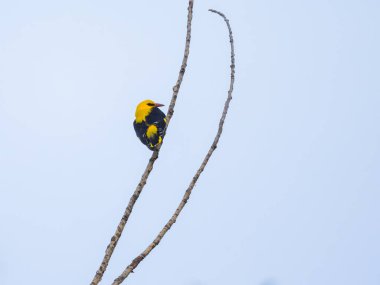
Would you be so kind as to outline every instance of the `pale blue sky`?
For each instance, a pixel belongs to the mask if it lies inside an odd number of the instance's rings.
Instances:
[[[214,285],[376,285],[380,284],[380,127],[380,55],[380,1],[342,1],[285,1],[195,1],[191,50],[187,70],[172,122],[158,161],[146,187],[136,206],[102,283],[109,284],[123,269],[154,237],[173,212],[192,176],[212,141],[229,84],[229,50],[226,27],[221,18],[206,11],[211,8],[221,10],[230,18],[235,37],[237,68],[235,92],[223,135],[218,148],[207,167],[182,215],[163,241],[126,282],[132,285],[153,284]],[[97,268],[107,244],[151,154],[136,138],[132,125],[135,105],[146,98],[168,104],[182,58],[186,25],[187,1],[4,1],[0,1],[0,216],[0,285],[26,284],[47,285],[88,284]]]

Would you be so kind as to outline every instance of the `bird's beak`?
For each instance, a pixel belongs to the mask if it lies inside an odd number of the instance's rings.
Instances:
[[[164,106],[164,104],[156,103],[155,102],[155,107],[160,107]]]

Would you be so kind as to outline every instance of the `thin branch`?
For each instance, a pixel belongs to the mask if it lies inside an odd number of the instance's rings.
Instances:
[[[153,153],[148,163],[139,183],[136,188],[120,221],[114,234],[111,239],[109,244],[106,249],[102,262],[93,279],[90,285],[97,285],[101,280],[107,268],[109,261],[120,238],[134,206],[142,191],[153,168],[154,164],[158,157],[162,143]],[[191,31],[191,25],[193,10],[193,0],[189,0],[188,8],[186,40],[184,54],[178,77],[176,84],[173,88],[173,92],[167,115],[167,124],[165,129],[165,133],[173,115],[176,101],[180,88],[186,69],[190,49]]]
[[[224,123],[232,97],[233,88],[235,76],[235,62],[234,45],[232,31],[230,26],[229,21],[224,14],[215,10],[210,10],[211,12],[216,13],[222,17],[226,23],[228,28],[231,50],[231,63],[230,67],[231,71],[230,80],[230,84],[226,101],[224,107],[222,115],[220,119],[217,133],[213,142],[200,167],[194,176],[183,197],[179,205],[174,213],[170,219],[163,228],[154,240],[143,252],[132,261],[128,267],[124,270],[120,276],[115,279],[112,285],[118,285],[122,283],[135,268],[139,265],[142,260],[146,258],[153,249],[160,243],[162,239],[176,221],[179,215],[185,206],[198,179],[205,168],[208,162],[214,151],[217,147],[218,142],[222,133]]]

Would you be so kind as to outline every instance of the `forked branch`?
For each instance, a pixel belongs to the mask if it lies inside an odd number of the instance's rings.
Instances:
[[[91,285],[97,285],[101,280],[107,268],[109,261],[120,238],[134,206],[142,191],[153,168],[154,164],[158,157],[161,144],[156,151],[154,151],[138,184],[129,202],[113,236],[112,237],[107,247],[101,264],[92,280]],[[191,26],[193,10],[193,0],[189,0],[188,6],[187,27],[185,50],[177,81],[173,88],[173,92],[167,115],[167,123],[165,133],[167,129],[174,112],[174,109],[177,97],[185,72],[190,49],[191,31]]]
[[[217,146],[219,140],[223,131],[223,127],[232,97],[235,75],[235,63],[234,44],[232,32],[228,19],[222,13],[215,10],[210,9],[208,10],[219,15],[223,18],[227,25],[229,33],[229,37],[231,49],[231,63],[230,68],[231,72],[230,79],[230,84],[228,94],[220,120],[218,130],[213,142],[203,161],[201,165],[192,179],[190,184],[187,189],[179,205],[174,213],[170,219],[162,229],[154,240],[144,251],[131,262],[129,266],[125,268],[121,275],[115,279],[112,285],[117,285],[122,283],[129,275],[140,263],[144,259],[149,255],[152,250],[157,246],[165,235],[176,221],[179,215],[185,206],[198,179],[205,168],[209,160]]]

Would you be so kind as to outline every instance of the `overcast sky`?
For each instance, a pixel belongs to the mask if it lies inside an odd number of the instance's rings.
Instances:
[[[193,32],[188,66],[173,118],[158,160],[145,188],[137,203],[101,284],[109,284],[153,239],[172,214],[213,139],[229,85],[229,50],[227,29],[221,18],[207,11],[210,7],[222,11],[230,18],[236,42],[236,83],[231,106],[219,146],[198,183],[188,204],[176,223],[161,243],[127,280],[129,285],[231,285],[380,285],[380,80],[380,2],[375,0],[268,1],[220,0],[196,1],[194,7]],[[152,153],[136,138],[132,125],[136,103],[147,98],[168,105],[182,59],[186,27],[187,1],[51,1],[1,0],[0,8],[0,284],[65,285],[89,284],[102,259],[104,251]]]

